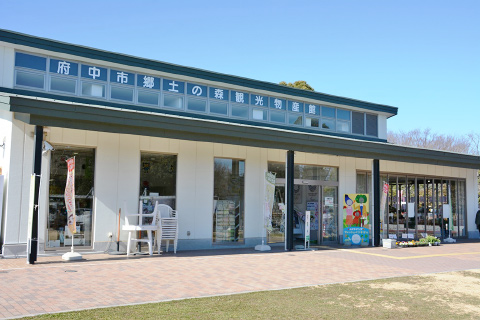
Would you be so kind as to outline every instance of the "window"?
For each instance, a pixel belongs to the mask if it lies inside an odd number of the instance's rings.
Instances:
[[[228,115],[228,105],[227,103],[223,103],[211,102],[210,105],[210,113],[225,115]]]
[[[67,93],[76,94],[76,89],[77,81],[75,80],[56,77],[51,77],[50,84],[50,90],[55,91],[63,92]]]
[[[236,243],[244,241],[244,202],[245,160],[215,158],[214,163],[214,191],[213,234],[213,243]]]
[[[354,112],[352,112],[352,133],[364,135],[365,129],[364,131],[365,126],[364,119],[364,113]]]
[[[237,106],[233,105],[232,108],[232,116],[236,117],[247,118],[248,118],[248,107],[241,106]]]
[[[201,112],[206,112],[206,100],[192,99],[188,99],[187,108],[189,110]]]
[[[125,87],[120,87],[112,86],[111,89],[111,99],[126,101],[133,101],[133,89]]]
[[[96,97],[105,98],[105,85],[101,84],[87,82],[83,82],[82,85],[82,95]]]
[[[378,119],[377,115],[367,114],[366,115],[366,134],[370,136],[374,136],[377,137],[378,135]]]
[[[148,104],[153,105],[158,105],[159,100],[159,96],[158,93],[142,91],[138,91],[138,103]]]
[[[174,95],[166,94],[164,96],[164,101],[163,105],[166,107],[176,108],[181,109],[183,108],[183,97]]]
[[[153,206],[155,204],[155,200],[162,204],[166,204],[175,209],[176,203],[176,182],[177,160],[177,155],[160,154],[143,152],[141,154],[140,183],[140,196],[149,196]]]
[[[277,112],[270,112],[270,121],[275,122],[281,123],[285,123],[285,113]]]
[[[253,110],[252,108],[252,118],[255,120],[267,120],[267,110],[262,109],[258,109],[254,108]]]
[[[18,70],[17,72],[16,70],[16,85],[30,87],[40,89],[44,89],[45,76],[43,74],[28,72]]]

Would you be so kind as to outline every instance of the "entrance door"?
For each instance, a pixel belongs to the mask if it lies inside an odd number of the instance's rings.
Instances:
[[[294,242],[298,245],[304,243],[305,237],[305,212],[310,210],[310,245],[316,245],[326,243],[337,243],[338,215],[338,209],[337,186],[329,186],[324,182],[313,180],[308,180],[294,179]],[[275,200],[272,212],[272,229],[269,233],[268,238],[268,243],[283,242],[285,239],[285,179],[277,179],[275,191]]]
[[[56,146],[54,151],[51,155],[50,177],[49,188],[49,212],[47,222],[47,235],[46,248],[53,249],[72,246],[72,238],[67,227],[67,216],[64,197],[67,173],[67,167],[66,160],[71,157],[75,157],[75,194],[76,216],[76,224],[77,232],[74,236],[74,246],[92,247],[92,225],[94,174],[95,153],[94,149],[80,148],[64,148]]]

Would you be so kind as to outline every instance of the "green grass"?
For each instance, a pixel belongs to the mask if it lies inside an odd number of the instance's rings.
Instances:
[[[39,316],[34,319],[347,319],[478,319],[480,315],[480,273],[472,272],[452,272],[425,276],[407,277],[339,284],[275,291],[269,291],[205,298],[181,300],[150,304],[89,310]],[[465,288],[466,283],[469,287]]]

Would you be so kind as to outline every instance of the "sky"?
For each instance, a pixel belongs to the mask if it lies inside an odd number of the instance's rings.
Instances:
[[[375,0],[304,0],[300,1],[282,0],[162,1],[125,1],[119,0],[45,1],[0,0],[0,28],[80,45],[269,82],[305,80],[318,92],[398,107],[398,115],[388,119],[388,130],[395,132],[429,128],[435,133],[457,136],[480,131],[480,0],[407,0],[397,1]]]

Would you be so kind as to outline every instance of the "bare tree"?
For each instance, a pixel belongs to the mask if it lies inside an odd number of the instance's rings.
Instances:
[[[388,142],[400,145],[420,147],[421,148],[450,151],[460,153],[469,153],[471,150],[471,142],[469,137],[463,136],[446,135],[433,133],[430,129],[415,129],[410,131],[388,132],[387,139]]]

